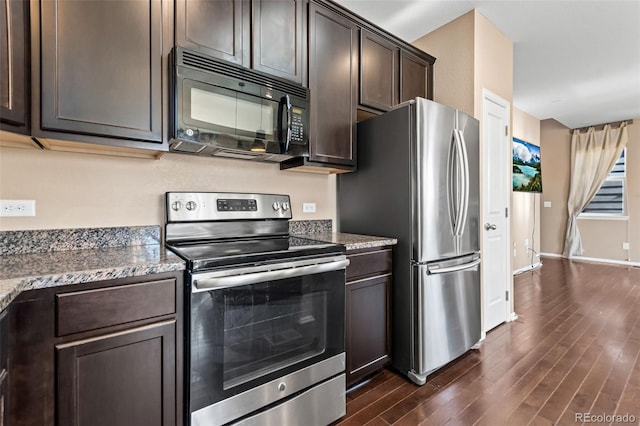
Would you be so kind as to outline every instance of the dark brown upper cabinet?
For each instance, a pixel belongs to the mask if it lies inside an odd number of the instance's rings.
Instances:
[[[305,3],[301,0],[253,0],[252,5],[252,68],[280,77],[285,78],[306,86],[304,65],[306,58],[306,26],[303,12]]]
[[[432,87],[432,63],[426,59],[409,52],[387,38],[362,28],[361,35],[360,58],[360,105],[364,110],[373,109],[379,111],[387,111],[399,103],[418,97],[433,99]]]
[[[400,55],[400,103],[417,97],[421,97],[433,100],[433,89],[432,84],[433,80],[432,69],[432,64],[426,60],[406,51],[401,50]]]
[[[29,134],[29,89],[30,85],[29,62],[28,11],[28,2],[23,0],[0,0],[0,129],[25,134]]]
[[[354,22],[334,12],[312,2],[309,7],[309,86],[311,93],[311,106],[310,153],[309,160],[324,163],[354,167],[356,163],[356,140],[355,129],[358,92],[358,27]]]
[[[196,50],[214,57],[231,62],[305,85],[306,26],[304,12],[304,0],[176,0],[176,45]]]
[[[42,133],[34,132],[36,136],[68,140],[78,140],[128,146],[141,146],[127,141],[144,141],[143,147],[150,147],[149,142],[160,145],[166,142],[168,71],[168,53],[173,44],[173,3],[168,0],[111,1],[105,0],[80,1],[49,0],[40,2],[40,83],[40,109],[34,112],[34,124],[38,115]],[[90,140],[87,136],[105,137],[101,140]],[[32,21],[32,26],[39,22],[36,17]],[[34,77],[34,89],[38,79]]]
[[[250,56],[250,0],[176,0],[176,44],[180,46],[190,48],[211,56],[241,65],[249,66]]]
[[[399,77],[399,47],[390,41],[365,29],[362,29],[360,39],[360,104],[363,106],[385,111],[389,110],[398,103]]]

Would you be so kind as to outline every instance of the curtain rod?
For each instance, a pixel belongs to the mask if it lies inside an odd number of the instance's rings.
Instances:
[[[625,122],[629,125],[633,124],[633,119],[629,119],[631,120],[622,120],[617,122],[607,123],[582,127],[580,128],[570,129],[570,132],[579,131],[577,132],[582,132],[588,130],[592,126],[595,130],[601,130],[605,127],[604,126],[608,124],[612,126],[620,125]],[[601,129],[598,129],[598,127],[601,127]]]

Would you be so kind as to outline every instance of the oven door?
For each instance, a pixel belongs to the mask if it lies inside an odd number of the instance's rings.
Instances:
[[[224,424],[252,413],[261,408],[286,398],[343,372],[345,367],[344,352],[345,269],[348,261],[343,255],[320,259],[295,261],[277,265],[267,265],[214,272],[192,277],[190,332],[190,408],[192,425]]]

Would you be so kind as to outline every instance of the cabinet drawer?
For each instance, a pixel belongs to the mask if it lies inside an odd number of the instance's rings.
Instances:
[[[56,295],[56,316],[57,336],[62,336],[74,333],[111,326],[163,315],[175,314],[176,310],[176,279],[171,279],[91,290],[60,294]]]
[[[392,266],[392,249],[382,249],[380,250],[370,251],[351,254],[347,253],[347,257],[350,261],[350,263],[346,270],[346,281],[352,281],[367,276],[377,274],[391,272]]]

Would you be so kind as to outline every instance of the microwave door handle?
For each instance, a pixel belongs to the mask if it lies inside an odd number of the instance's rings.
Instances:
[[[280,127],[281,125],[280,134],[281,136],[284,132],[284,138],[281,137],[281,142],[285,142],[284,153],[288,153],[291,139],[291,127],[292,123],[291,110],[291,102],[288,94],[281,97],[279,106],[280,110],[279,117],[284,112],[286,112],[286,134],[282,128],[283,124],[281,119],[279,125]]]

